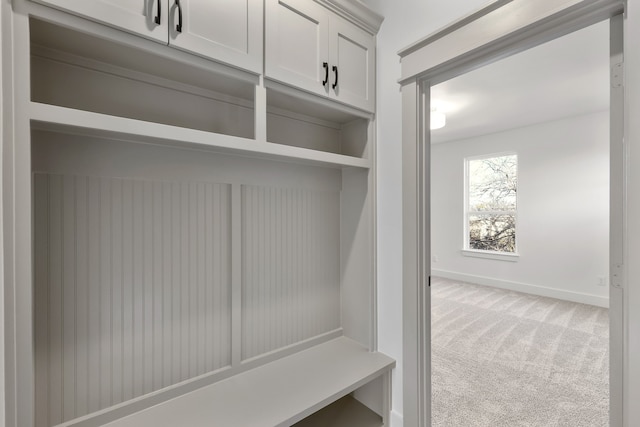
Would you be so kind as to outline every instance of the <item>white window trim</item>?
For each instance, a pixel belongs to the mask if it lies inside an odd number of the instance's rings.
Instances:
[[[482,155],[465,157],[464,162],[464,221],[463,230],[464,236],[462,254],[465,256],[499,260],[515,262],[519,260],[518,239],[518,220],[519,192],[516,192],[516,211],[478,211],[470,212],[469,207],[469,162],[475,160],[514,155],[516,156],[516,170],[519,178],[519,158],[517,152],[513,151],[507,151]],[[496,214],[512,214],[515,218],[516,237],[515,246],[515,251],[512,253],[508,252],[488,251],[478,250],[470,248],[469,239],[469,219],[470,215],[485,215]]]
[[[461,252],[463,256],[470,257],[489,259],[499,260],[503,261],[516,262],[519,260],[520,254],[518,253],[503,252],[491,251],[486,251],[470,249],[462,249]]]

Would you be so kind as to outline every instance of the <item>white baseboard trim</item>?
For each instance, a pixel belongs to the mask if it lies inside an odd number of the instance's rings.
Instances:
[[[480,285],[488,286],[541,296],[553,298],[597,306],[607,308],[609,307],[609,298],[563,290],[516,282],[502,280],[486,277],[448,271],[442,270],[432,269],[432,275],[458,281],[462,281]]]
[[[388,427],[403,427],[403,415],[395,411],[391,411],[390,422],[390,426]]]

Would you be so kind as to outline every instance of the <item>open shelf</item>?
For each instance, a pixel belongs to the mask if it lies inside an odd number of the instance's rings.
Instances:
[[[89,64],[102,67],[108,65],[109,69],[104,71],[126,70],[145,76],[154,76],[161,79],[193,86],[206,91],[216,92],[240,99],[252,100],[254,93],[254,88],[258,81],[258,76],[237,69],[181,52],[174,48],[132,35],[124,35],[117,30],[102,28],[103,32],[100,37],[83,31],[32,18],[30,22],[30,35],[32,53],[38,56],[43,56],[65,62],[75,62],[80,61],[82,65]],[[126,39],[126,44],[120,41]]]
[[[340,168],[345,167],[370,168],[370,162],[365,159],[297,147],[262,142],[251,139],[138,120],[39,103],[31,102],[32,128],[67,133],[101,137],[184,148],[199,149],[276,160],[285,160]]]
[[[353,396],[349,395],[342,398],[301,421],[293,426],[297,427],[384,427],[382,417],[358,401]]]
[[[371,114],[367,113],[323,99],[311,94],[296,92],[285,86],[268,82],[267,89],[267,141],[287,146],[308,148],[313,150],[350,156],[365,159],[370,159],[370,148],[371,136],[369,132],[369,126],[372,118]]]
[[[153,53],[141,48],[58,26],[31,18],[31,101],[86,111],[246,138],[254,138],[255,109],[254,104],[256,78],[252,80],[241,72],[232,76],[220,71],[218,64],[189,58],[180,61],[175,50],[145,40],[156,48]],[[178,57],[158,55],[166,49]]]
[[[395,364],[394,360],[383,354],[369,351],[354,341],[341,337],[197,390],[174,399],[104,425],[110,427],[132,427],[188,425],[192,427],[202,427],[214,425],[227,426],[245,426],[260,427],[289,426],[303,419],[391,370]],[[83,427],[96,424],[95,420],[71,421],[59,427]]]

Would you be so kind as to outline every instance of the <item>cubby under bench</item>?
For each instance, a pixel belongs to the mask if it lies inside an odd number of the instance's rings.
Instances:
[[[115,411],[74,420],[60,425],[66,427],[86,427],[100,425],[111,427],[147,427],[178,426],[201,427],[221,426],[228,427],[259,427],[290,426],[297,423],[301,426],[354,427],[379,427],[388,425],[385,415],[388,411],[389,399],[389,375],[396,361],[381,353],[369,351],[357,343],[345,337],[341,337],[193,391],[149,408],[114,420],[111,418],[122,415]],[[348,395],[370,386],[383,387],[383,401],[371,404],[376,411],[369,409]]]

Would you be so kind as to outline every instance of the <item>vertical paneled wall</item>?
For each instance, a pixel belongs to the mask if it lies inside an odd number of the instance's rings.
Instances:
[[[61,134],[36,132],[33,175],[35,272],[36,427],[49,427],[212,372],[211,381],[256,365],[244,363],[342,328],[341,261],[341,172],[329,169]]]
[[[237,373],[277,356],[272,353],[313,338],[324,339],[341,330],[345,316],[341,312],[341,266],[344,252],[341,246],[343,172],[339,170],[58,133],[35,131],[33,148],[34,264],[36,391],[36,427],[49,427],[206,374],[214,373],[198,385]]]
[[[166,182],[71,175],[35,174],[34,179],[36,388],[37,426],[50,426],[227,366],[231,365],[231,226],[230,184]]]
[[[242,186],[242,355],[243,361],[336,329],[340,327],[340,193],[328,191]]]

